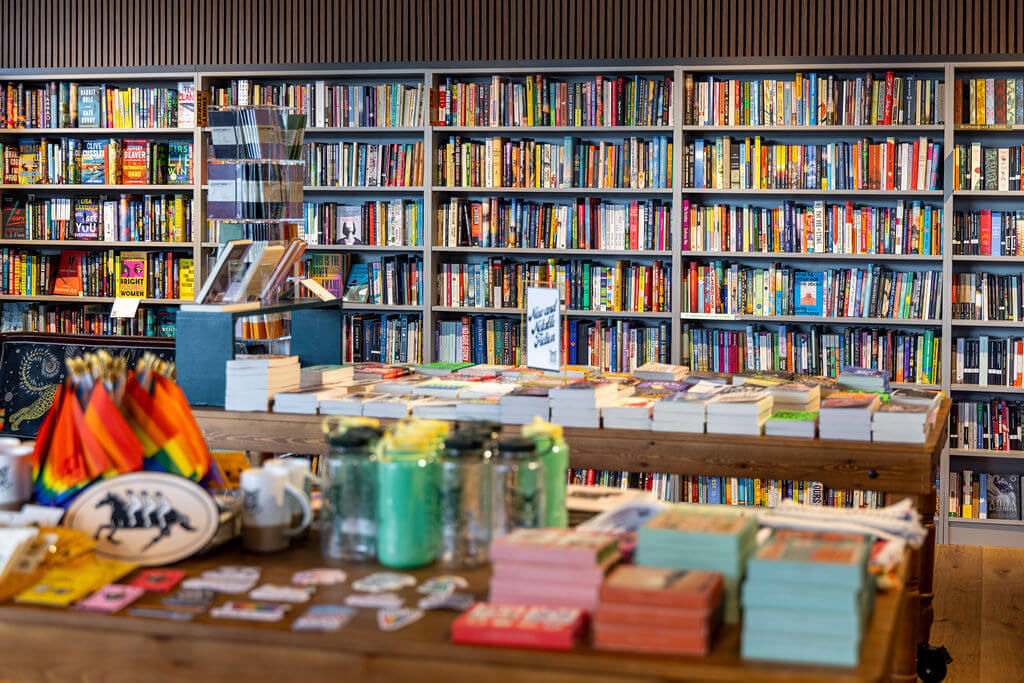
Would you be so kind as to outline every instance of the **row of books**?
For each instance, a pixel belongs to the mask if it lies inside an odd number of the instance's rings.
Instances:
[[[4,239],[58,240],[187,242],[191,240],[192,210],[192,197],[188,195],[135,195],[121,194],[117,199],[103,195],[78,195],[73,198],[52,198],[38,199],[33,196],[4,195],[2,203]]]
[[[630,137],[620,142],[589,142],[567,135],[561,143],[536,141],[526,138],[511,140],[504,137],[493,137],[477,142],[457,135],[441,141],[436,154],[436,184],[445,187],[574,188],[632,188],[636,189],[671,188],[673,179],[673,144],[669,136]]]
[[[594,76],[593,80],[563,81],[544,75],[527,75],[521,78],[492,76],[489,83],[467,82],[449,78],[431,94],[432,120],[439,126],[670,126],[673,119],[672,76]]]
[[[569,365],[590,365],[606,372],[629,372],[648,362],[667,362],[669,355],[669,326],[667,322],[647,326],[631,321],[593,321],[570,319],[562,321],[561,336],[561,349],[563,362]],[[435,353],[439,361],[455,363],[474,363],[516,365],[523,361],[522,346],[524,339],[521,320],[481,316],[465,317],[458,320],[436,322]]]
[[[562,249],[667,250],[671,247],[671,208],[669,203],[653,199],[616,203],[593,198],[580,198],[570,203],[542,203],[513,198],[492,197],[481,201],[454,197],[438,206],[436,216],[437,246],[508,247]]]
[[[173,299],[191,298],[193,285],[193,260],[171,252],[119,252],[115,250],[92,252],[65,250],[58,254],[44,254],[4,248],[0,252],[0,287],[4,294],[24,295],[107,296]]]
[[[304,202],[305,225],[300,238],[312,245],[332,245],[337,244],[391,246],[423,246],[423,200],[419,198],[372,201],[366,201],[360,204],[345,204],[329,202]]]
[[[708,78],[705,82],[689,74],[685,77],[686,123],[692,125],[808,126],[845,125],[928,125],[942,122],[944,84],[938,79],[922,78],[912,74],[896,76],[891,70],[883,74],[868,73],[850,78],[835,74],[796,72],[791,80],[765,78],[744,80]]]
[[[0,157],[3,161],[3,181],[8,184],[125,184],[134,185],[157,184],[192,184],[192,143],[183,141],[162,142],[142,139],[79,139],[63,137],[58,139],[38,138],[23,138],[15,145],[0,144]]]
[[[349,303],[362,303],[392,305],[421,305],[423,301],[423,264],[421,259],[404,254],[393,256],[385,256],[376,261],[353,263],[348,270],[344,302]]]
[[[544,264],[528,263],[514,263],[502,257],[493,257],[482,263],[441,263],[438,304],[445,306],[520,308],[525,305],[525,286],[556,286],[560,291],[563,305],[572,310],[666,312],[671,309],[671,267],[657,260],[648,265],[619,259],[612,265],[574,259],[556,266],[554,258]]]
[[[296,83],[261,83],[246,79],[233,79],[227,85],[212,85],[209,92],[209,103],[220,106],[271,105],[294,107],[304,111],[311,125],[319,128],[328,127],[409,127],[422,125],[424,84],[408,85],[397,83],[373,85],[348,85],[320,80]]]
[[[0,86],[0,127],[8,129],[31,128],[138,128],[170,127],[195,128],[196,94],[194,83],[190,81],[177,82],[176,87],[119,87],[103,84],[85,84],[73,81],[51,81],[40,83],[7,82]]]
[[[957,78],[954,84],[954,125],[995,126],[1024,124],[1024,79],[1020,78]]]
[[[1024,256],[1024,211],[1003,211],[983,209],[976,211],[955,211],[953,215],[952,247],[954,255],[1013,256]]]
[[[986,401],[955,401],[950,412],[950,448],[1008,451],[1024,451],[1024,402],[994,398]]]
[[[367,315],[346,313],[343,317],[343,322],[346,344],[344,353],[346,362],[413,363],[422,362],[422,320],[418,317],[406,315]]]
[[[123,336],[175,337],[176,309],[167,307],[139,307],[135,315],[129,318],[111,318],[109,305],[97,304],[69,307],[64,305],[30,304],[15,302],[3,302],[4,320],[3,332],[40,332],[56,334]],[[8,325],[7,321],[10,316],[12,320],[18,320],[18,324]],[[8,314],[8,308],[14,309]]]
[[[710,140],[696,139],[687,143],[683,150],[684,185],[689,188],[732,189],[798,189],[920,191],[941,189],[942,146],[925,138],[912,142],[902,142],[890,137],[883,142],[873,142],[866,138],[855,143],[837,142],[818,144],[765,143],[760,136],[735,141],[728,135]]]
[[[1020,474],[978,472],[974,470],[965,469],[960,472],[950,472],[948,514],[950,518],[1021,520],[1021,499]]]
[[[843,367],[854,364],[887,372],[893,381],[926,384],[938,384],[941,376],[940,353],[940,338],[932,331],[910,333],[884,328],[853,328],[834,333],[816,325],[804,332],[783,324],[773,329],[755,328],[751,324],[740,330],[693,328],[684,324],[682,343],[682,358],[695,370],[707,372],[780,371],[821,376],[836,377]]]
[[[853,202],[829,204],[823,201],[801,206],[789,200],[776,207],[749,205],[719,204],[703,205],[684,198],[682,212],[682,232],[683,250],[770,253],[875,254],[907,254],[940,255],[942,247],[942,208],[917,201],[897,200],[896,207],[854,206]]]
[[[352,262],[352,254],[342,253],[328,253],[315,251],[300,263],[302,277],[312,279],[340,300],[345,294]],[[359,294],[365,298],[369,295],[369,278],[367,270],[363,291]],[[302,289],[299,294],[313,298],[313,294]]]
[[[418,187],[423,185],[423,142],[397,143],[372,143],[352,141],[348,142],[307,142],[302,155],[305,162],[305,184],[310,186],[409,187]]]
[[[981,272],[953,273],[953,318],[960,320],[977,320],[1020,321],[1024,320],[1024,294],[1020,275],[1002,275]]]
[[[976,338],[960,337],[955,340],[952,362],[953,383],[990,386],[1024,387],[1024,337],[1014,337],[1000,338],[983,335]]]
[[[1022,183],[1024,146],[1018,145],[1011,147],[984,147],[979,143],[973,143],[969,145],[959,144],[955,146],[953,156],[953,189],[975,191],[1020,191],[1023,187]]]
[[[683,313],[759,315],[789,315],[937,320],[941,317],[942,284],[940,271],[894,272],[873,264],[863,268],[831,269],[821,272],[808,272],[773,264],[766,267],[756,267],[716,260],[704,263],[692,261],[683,264],[683,291],[689,295],[683,301]]]

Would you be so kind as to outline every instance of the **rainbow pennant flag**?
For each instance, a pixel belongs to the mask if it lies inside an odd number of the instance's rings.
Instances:
[[[172,473],[198,481],[201,477],[188,455],[184,436],[175,429],[167,414],[157,408],[156,401],[138,381],[132,372],[126,382],[122,408],[128,416],[130,425],[144,448],[143,469]]]
[[[49,423],[53,428],[43,439],[38,441],[33,457],[35,468],[34,490],[36,501],[41,504],[55,506],[66,504],[79,492],[93,482],[99,474],[94,474],[100,463],[87,461],[75,423],[75,410],[82,411],[73,392],[65,388],[55,398],[50,414],[44,422],[44,428]]]

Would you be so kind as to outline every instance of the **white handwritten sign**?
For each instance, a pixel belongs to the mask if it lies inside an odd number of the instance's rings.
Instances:
[[[526,366],[533,369],[552,370],[561,370],[561,317],[559,291],[555,288],[528,287],[526,294],[526,324],[527,328],[526,339]]]

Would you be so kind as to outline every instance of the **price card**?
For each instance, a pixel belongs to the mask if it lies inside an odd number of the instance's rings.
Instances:
[[[305,287],[308,291],[323,301],[328,301],[335,300],[337,297],[327,290],[321,285],[313,279],[307,278],[299,281],[301,285]]]
[[[136,314],[141,302],[141,298],[131,297],[116,297],[111,308],[110,318],[133,318]]]

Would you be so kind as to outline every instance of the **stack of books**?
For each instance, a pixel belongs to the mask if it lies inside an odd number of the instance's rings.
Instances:
[[[770,436],[805,438],[813,439],[816,435],[818,418],[818,412],[814,411],[788,410],[776,410],[765,423],[765,435]]]
[[[300,389],[311,389],[317,387],[335,387],[352,383],[354,379],[354,366],[348,365],[314,365],[300,368]]]
[[[601,587],[599,604],[593,618],[594,646],[600,649],[639,651],[673,654],[706,655],[721,615],[720,606],[723,589],[722,575],[717,572],[633,566],[620,566],[613,570]]]
[[[842,388],[855,391],[872,392],[889,392],[889,371],[853,366],[844,366],[838,376],[838,383]]]
[[[774,410],[792,410],[817,412],[820,406],[821,390],[820,385],[800,382],[788,382],[774,386],[771,390]]]
[[[612,381],[593,379],[595,380],[578,380],[563,386],[552,387],[549,391],[549,398],[552,422],[567,427],[580,427],[597,428],[601,426],[601,408],[614,402],[619,396],[619,385]]]
[[[944,392],[928,390],[899,388],[891,391],[889,403],[881,405],[873,415],[872,426],[872,438],[876,441],[882,441],[912,443],[924,443],[934,422],[936,413],[945,396]]]
[[[740,615],[739,593],[747,560],[755,550],[757,525],[753,516],[738,510],[705,505],[679,504],[670,507],[638,529],[634,562],[639,566],[714,571],[723,574],[725,599],[723,617],[727,623],[737,623]]]
[[[725,386],[711,381],[700,380],[684,391],[679,391],[656,402],[652,409],[652,419],[651,430],[658,431],[703,433],[705,428],[706,407]]]
[[[384,398],[387,394],[370,391],[365,391],[323,398],[319,402],[320,415],[328,415],[363,416],[363,407],[366,403]]]
[[[287,391],[274,394],[273,407],[273,412],[278,413],[306,414],[313,415],[318,414],[322,401],[346,396],[349,392],[343,387],[317,386],[293,391]]]
[[[754,435],[761,435],[766,421],[772,412],[773,401],[771,391],[767,388],[747,384],[736,386],[730,386],[723,389],[707,404],[707,433]]]
[[[687,391],[692,386],[688,383],[675,381],[647,380],[637,384],[633,395],[617,399],[614,403],[604,407],[601,412],[604,427],[612,428],[650,430],[652,426],[652,418],[653,406],[659,401],[681,391]],[[681,366],[665,366],[669,367],[683,367]]]
[[[226,362],[225,387],[225,411],[267,411],[275,393],[293,391],[300,386],[300,369],[298,356],[266,355],[238,356],[240,357]]]
[[[607,573],[620,559],[617,537],[609,534],[589,533],[561,528],[546,528],[542,529],[520,528],[492,542],[490,552],[492,571],[490,586],[490,603],[521,604],[554,607],[573,607],[592,612],[598,601],[600,587]]]
[[[528,424],[538,417],[543,420],[548,420],[550,415],[549,402],[549,391],[550,387],[542,385],[527,385],[515,389],[499,398],[500,414],[500,421],[504,424]]]
[[[860,646],[864,628],[873,606],[875,587],[868,570],[870,543],[865,536],[780,529],[760,548],[749,562],[747,580],[743,588],[744,619],[741,640],[741,654],[745,658],[846,666],[854,666],[858,663]]]
[[[667,364],[654,362],[647,362],[634,369],[631,374],[635,377],[647,381],[666,381],[670,382],[677,381],[685,377],[690,370],[687,366]]]
[[[480,602],[473,605],[452,623],[451,636],[452,642],[456,643],[566,650],[571,649],[579,638],[585,626],[586,614],[580,608],[551,608],[520,605],[484,603]]]
[[[879,394],[841,391],[832,394],[822,402],[819,412],[819,436],[823,439],[832,439],[866,441],[871,441],[873,415],[882,401]]]

